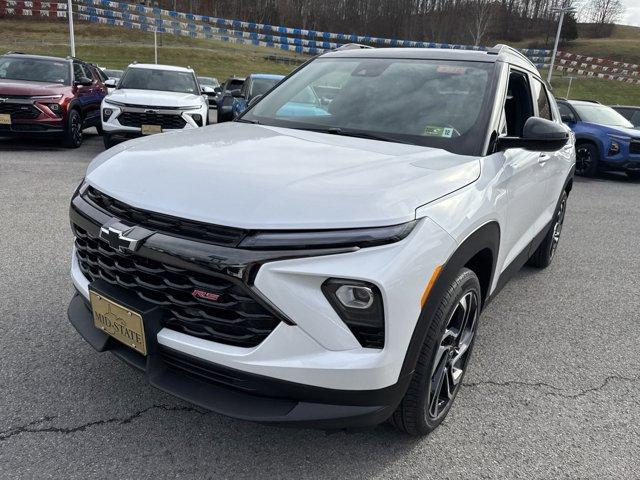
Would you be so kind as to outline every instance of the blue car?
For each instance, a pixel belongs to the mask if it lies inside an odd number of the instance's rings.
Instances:
[[[587,176],[594,176],[599,170],[624,171],[630,178],[640,178],[640,130],[634,129],[634,125],[612,108],[593,101],[565,100],[557,100],[562,119],[573,131],[576,136],[576,174]]]
[[[250,74],[245,81],[240,92],[240,95],[234,98],[232,110],[233,110],[233,119],[237,118],[240,114],[246,110],[251,100],[259,95],[263,95],[284,78],[284,75],[262,74]]]

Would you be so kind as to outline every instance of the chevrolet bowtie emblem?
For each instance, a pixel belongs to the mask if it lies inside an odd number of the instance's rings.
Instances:
[[[137,226],[127,226],[120,223],[116,220],[106,224],[101,227],[99,237],[104,240],[114,249],[122,253],[131,253],[137,251],[140,247],[143,241],[155,232],[153,232]]]

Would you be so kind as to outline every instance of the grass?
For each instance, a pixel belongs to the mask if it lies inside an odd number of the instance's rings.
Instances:
[[[635,85],[614,81],[598,79],[575,78],[571,83],[569,99],[585,99],[596,100],[604,104],[640,105],[640,85]],[[552,82],[554,93],[557,97],[566,97],[569,81],[568,77],[553,77]]]
[[[277,49],[230,44],[225,42],[159,35],[159,62],[174,65],[191,66],[199,75],[214,76],[221,80],[233,75],[245,75],[254,72],[287,74],[295,67],[266,60],[265,56],[271,54],[288,57],[307,58]],[[141,62],[154,62],[153,34],[123,28],[76,22],[76,52],[77,56],[102,66],[121,69],[134,60]],[[65,56],[69,53],[67,27],[65,21],[43,21],[32,19],[0,19],[0,50],[15,50],[31,53]],[[616,26],[611,39],[581,39],[565,49],[577,53],[621,59],[630,52],[627,61],[640,61],[640,28]],[[610,104],[614,103],[640,105],[640,86],[598,79],[578,78],[572,82],[570,98],[587,98]],[[569,81],[567,77],[554,77],[552,83],[557,96],[565,97]]]
[[[295,66],[266,60],[265,56],[274,54],[283,57],[304,58],[283,50],[253,46],[239,45],[220,41],[179,37],[167,34],[158,35],[158,62],[171,65],[190,66],[195,69],[198,75],[215,76],[221,80],[233,75],[246,75],[252,72],[284,74],[289,73]],[[117,27],[76,22],[75,26],[76,40],[76,56],[99,65],[114,68],[124,68],[133,61],[154,63],[153,34]],[[34,20],[0,19],[0,51],[13,50],[30,53],[64,56],[69,54],[67,27],[65,21],[44,21]]]
[[[614,25],[611,37],[604,38],[588,38],[588,26],[580,26],[579,31],[579,38],[559,47],[560,50],[583,55],[607,58],[619,61],[636,64],[640,64],[640,27],[618,25]],[[531,47],[552,49],[554,39],[551,35],[548,40],[544,38],[539,38],[527,39],[517,42],[512,42],[511,45],[521,48],[526,48]],[[510,43],[508,42],[495,42],[498,43]]]

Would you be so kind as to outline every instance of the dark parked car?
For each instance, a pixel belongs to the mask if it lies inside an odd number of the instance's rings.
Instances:
[[[100,105],[107,91],[95,66],[78,59],[9,53],[0,57],[0,135],[58,136],[62,138],[65,146],[75,149],[81,145],[83,138],[83,129],[94,126],[101,134]]]
[[[635,128],[640,129],[640,106],[628,106],[614,105],[610,106],[633,124]]]
[[[242,77],[237,77],[233,76],[226,80],[222,87],[222,91],[212,100],[217,110],[217,123],[233,120],[233,110],[234,98],[241,96],[241,91],[246,79]]]
[[[266,93],[285,77],[283,75],[263,74],[252,74],[248,76],[243,85],[240,92],[240,96],[234,98],[233,108],[233,118],[235,118],[245,111],[252,99],[263,95]]]
[[[576,174],[587,176],[593,176],[600,170],[612,170],[624,172],[631,178],[640,178],[640,131],[634,129],[632,124],[620,114],[610,107],[593,101],[577,100],[559,100],[558,105],[561,115],[562,121],[572,129],[576,137]]]

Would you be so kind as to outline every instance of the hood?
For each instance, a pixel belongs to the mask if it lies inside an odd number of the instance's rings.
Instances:
[[[201,105],[204,100],[200,95],[185,93],[149,90],[129,89],[117,89],[104,98],[108,101],[111,99],[118,102],[134,105],[149,106],[183,107]]]
[[[392,225],[415,219],[416,208],[473,182],[480,176],[480,165],[477,158],[457,155],[438,149],[296,130],[231,122],[197,129],[171,132],[126,142],[99,155],[88,167],[87,182],[110,196],[136,207],[189,219],[249,229],[324,229]]]
[[[64,85],[53,83],[38,82],[17,80],[0,79],[0,96],[5,95],[35,96],[56,95],[61,94],[72,87]]]

